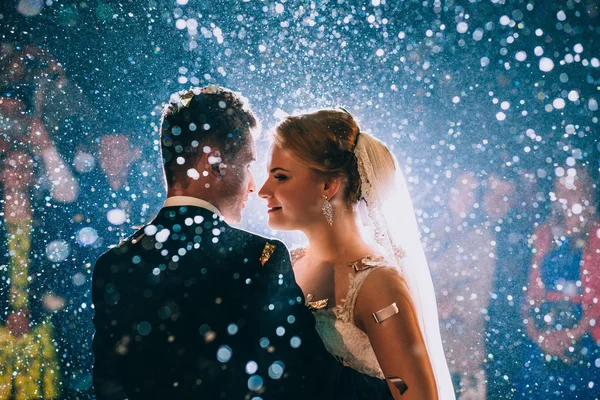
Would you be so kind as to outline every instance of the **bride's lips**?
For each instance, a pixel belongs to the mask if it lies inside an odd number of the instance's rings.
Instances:
[[[280,210],[282,208],[280,207],[268,207],[268,213],[272,213]]]

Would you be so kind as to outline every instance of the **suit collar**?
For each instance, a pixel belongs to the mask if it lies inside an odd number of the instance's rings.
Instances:
[[[212,212],[220,217],[223,217],[218,208],[213,205],[207,201],[202,199],[189,196],[172,196],[167,198],[165,202],[163,207],[182,206],[194,206],[203,208]]]

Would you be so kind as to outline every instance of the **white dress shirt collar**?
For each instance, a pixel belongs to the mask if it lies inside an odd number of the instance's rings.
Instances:
[[[221,217],[223,217],[217,207],[206,201],[202,199],[189,196],[172,196],[165,199],[164,207],[177,206],[195,206],[203,208],[208,210],[216,214]]]

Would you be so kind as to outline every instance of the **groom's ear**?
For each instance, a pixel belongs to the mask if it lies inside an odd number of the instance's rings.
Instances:
[[[209,151],[204,153],[201,159],[201,164],[203,168],[203,171],[207,171],[208,175],[216,179],[221,179],[222,176],[221,165],[223,161],[220,150],[212,149]]]

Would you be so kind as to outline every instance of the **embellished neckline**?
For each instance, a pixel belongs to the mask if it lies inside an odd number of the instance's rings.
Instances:
[[[366,269],[373,268],[378,263],[385,259],[383,256],[375,256],[367,255],[352,262],[348,263],[348,266],[354,269],[355,272],[357,273]]]
[[[315,301],[311,301],[308,299],[312,299],[312,294],[308,294],[306,304],[307,307],[312,310],[319,310],[324,309],[327,307],[329,300],[328,298],[320,300]]]
[[[382,256],[376,256],[366,255],[354,261],[347,263],[347,266],[353,268],[356,274],[357,273],[374,267],[385,258]],[[342,305],[346,300],[349,293],[349,290],[345,297],[341,301],[341,303],[333,307],[327,308],[329,302],[329,298],[319,300],[311,301],[314,296],[309,293],[306,297],[305,305],[313,311],[329,311],[334,312],[340,309]],[[301,249],[302,254],[297,258],[299,259],[307,254],[306,248]],[[351,276],[350,287],[354,277]]]

